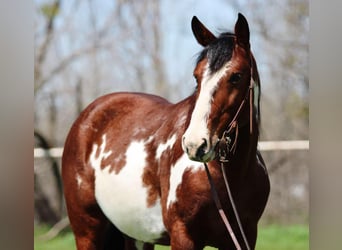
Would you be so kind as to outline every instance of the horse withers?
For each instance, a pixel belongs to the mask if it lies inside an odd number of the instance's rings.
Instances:
[[[257,233],[257,224],[262,214],[269,195],[269,180],[265,165],[257,148],[260,113],[259,107],[260,85],[256,63],[250,49],[248,22],[240,13],[233,33],[223,33],[216,37],[195,16],[192,21],[192,28],[195,38],[204,48],[199,55],[194,73],[197,84],[196,90],[187,98],[175,104],[157,96],[140,93],[113,93],[100,97],[92,103],[82,112],[73,125],[66,140],[62,160],[62,172],[67,210],[78,250],[93,249],[154,249],[154,244],[171,245],[171,250],[193,250],[202,249],[206,246],[212,246],[221,250],[234,249],[233,241],[220,217],[212,196],[204,165],[206,163],[223,209],[238,240],[244,250],[243,237],[233,212],[232,205],[228,198],[221,167],[226,170],[230,188],[245,236],[251,249],[255,248]],[[224,156],[218,153],[224,140]]]

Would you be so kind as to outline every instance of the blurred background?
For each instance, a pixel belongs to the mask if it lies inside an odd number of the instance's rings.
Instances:
[[[308,0],[215,0],[208,1],[188,0],[181,1],[165,0],[88,0],[84,1],[76,0],[34,0],[35,7],[34,28],[35,64],[34,100],[35,110],[34,124],[35,134],[35,147],[45,149],[63,147],[66,136],[73,122],[81,111],[94,99],[104,94],[117,91],[135,91],[152,93],[163,96],[173,102],[179,101],[192,93],[195,83],[192,73],[197,55],[201,48],[193,37],[190,24],[191,18],[195,15],[215,34],[225,31],[233,31],[238,12],[245,15],[249,23],[251,35],[251,48],[256,58],[262,86],[261,109],[262,126],[260,141],[295,140],[309,140],[309,96],[308,59],[309,5]],[[273,150],[263,152],[271,180],[271,192],[269,201],[261,221],[261,225],[307,225],[309,213],[309,177],[308,150],[294,150]],[[35,156],[34,165],[35,184],[34,189],[35,214],[34,219],[35,227],[41,225],[56,226],[64,229],[68,224],[61,191],[60,170],[60,158],[57,151],[44,151]]]

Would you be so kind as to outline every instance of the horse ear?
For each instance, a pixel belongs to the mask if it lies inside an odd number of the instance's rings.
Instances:
[[[244,48],[248,50],[250,47],[249,39],[250,35],[248,23],[245,17],[240,13],[238,15],[238,19],[235,25],[235,34],[237,38],[237,43]]]
[[[199,44],[200,44],[205,47],[206,46],[213,41],[216,40],[216,37],[202,24],[196,16],[195,15],[192,19],[191,24],[192,30],[195,37]]]

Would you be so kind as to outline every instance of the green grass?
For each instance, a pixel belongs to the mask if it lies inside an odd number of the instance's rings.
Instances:
[[[56,237],[51,240],[48,241],[40,239],[40,236],[44,235],[47,231],[48,232],[49,228],[45,226],[35,226],[34,231],[34,249],[37,250],[72,250],[76,249],[75,244],[74,237],[71,231],[69,230],[65,230],[67,231],[61,233]]]
[[[309,250],[309,233],[308,226],[304,225],[278,226],[280,225],[270,225],[268,226],[264,226],[259,229],[259,233],[257,243],[256,250]],[[47,241],[42,241],[39,237],[48,231],[48,228],[44,226],[35,226],[34,239],[34,250],[74,250],[75,246],[74,239],[72,233],[68,230],[62,233],[57,237],[51,240]],[[168,250],[171,248],[162,246],[157,246],[154,250]],[[206,247],[205,250],[214,250],[214,248]]]
[[[309,231],[308,226],[301,225],[283,226],[271,225],[260,228],[258,236],[257,244],[256,249],[259,250],[303,250],[309,250]]]

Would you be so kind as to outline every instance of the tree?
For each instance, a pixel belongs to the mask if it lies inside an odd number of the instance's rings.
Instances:
[[[101,9],[99,14],[98,2],[90,0],[86,1],[65,1],[55,0],[42,4],[37,2],[36,6],[35,49],[35,83],[34,87],[36,112],[35,117],[35,132],[39,131],[46,136],[45,140],[51,142],[51,146],[63,145],[67,133],[72,122],[83,108],[87,104],[98,96],[108,92],[122,89],[137,91],[145,91],[167,96],[167,82],[164,76],[164,65],[161,51],[162,35],[160,28],[160,0],[147,1],[119,0],[109,4],[107,9]],[[40,196],[36,200],[40,205],[44,193],[40,184],[40,178],[36,176],[35,193]],[[108,82],[121,82],[122,84],[113,85]],[[45,213],[39,206],[42,219]],[[48,204],[45,198],[44,204]],[[52,217],[51,221],[57,219]],[[83,14],[86,18],[82,19]],[[53,166],[57,163],[53,162]]]

